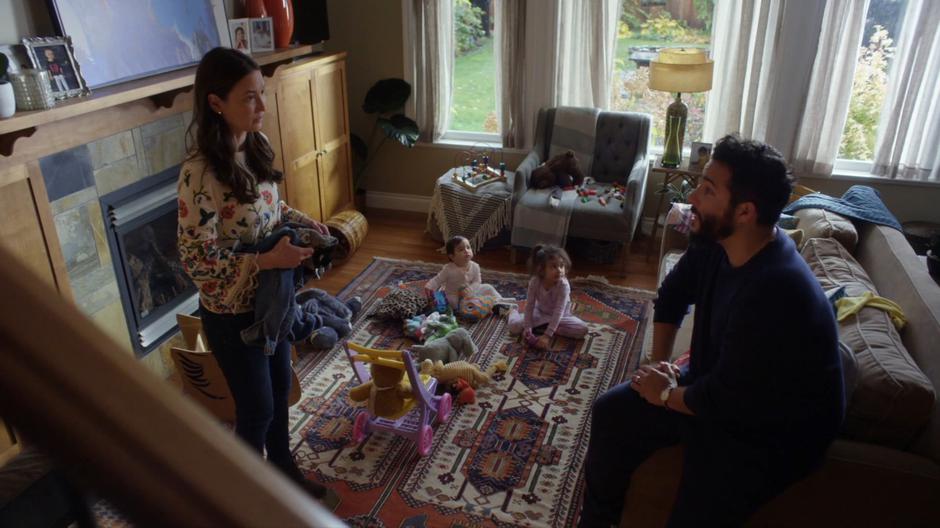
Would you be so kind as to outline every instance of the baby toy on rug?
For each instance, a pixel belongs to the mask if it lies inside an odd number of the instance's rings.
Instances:
[[[474,389],[491,383],[491,376],[498,372],[505,372],[508,368],[507,363],[503,360],[498,361],[486,371],[481,371],[477,365],[464,361],[456,361],[445,365],[442,361],[423,360],[419,369],[421,373],[427,373],[438,379],[439,382],[449,382],[461,378],[467,381]]]
[[[440,361],[445,364],[451,363],[476,354],[478,350],[469,332],[463,328],[457,328],[443,337],[428,340],[424,345],[415,345],[409,348],[419,362],[428,359],[434,361]]]
[[[370,358],[370,366],[371,380],[350,389],[348,397],[354,403],[366,402],[370,414],[374,416],[391,419],[397,419],[406,413],[414,404],[414,394],[409,381],[405,377],[404,365],[399,361],[383,358]]]
[[[443,315],[437,312],[434,312],[428,315],[417,315],[406,320],[403,326],[403,331],[405,335],[418,341],[422,341],[444,337],[458,328],[458,324],[455,318],[451,315]]]
[[[321,349],[332,348],[338,340],[348,335],[351,330],[351,322],[361,309],[361,301],[357,296],[344,302],[320,289],[312,288],[297,293],[295,299],[305,317],[314,323],[314,329],[304,341],[314,348]]]

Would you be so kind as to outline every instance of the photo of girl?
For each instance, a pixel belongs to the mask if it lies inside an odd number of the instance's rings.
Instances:
[[[229,20],[229,26],[231,37],[232,48],[249,54],[252,51],[248,36],[249,20],[246,18]]]

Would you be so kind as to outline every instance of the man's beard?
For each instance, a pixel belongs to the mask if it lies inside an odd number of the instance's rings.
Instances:
[[[734,231],[733,220],[733,209],[729,206],[721,216],[703,216],[693,205],[692,212],[698,219],[698,230],[690,233],[692,237],[702,240],[707,240],[717,242],[722,240],[732,235]]]

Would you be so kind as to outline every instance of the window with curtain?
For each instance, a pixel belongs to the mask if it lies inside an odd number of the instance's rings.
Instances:
[[[839,147],[836,169],[858,170],[869,171],[875,158],[877,134],[889,92],[889,77],[894,59],[898,52],[897,43],[901,31],[908,0],[870,0],[861,44],[857,51],[857,60],[846,122]]]
[[[448,139],[481,140],[499,142],[498,100],[496,87],[497,63],[494,49],[496,40],[494,19],[496,2],[492,0],[449,0],[453,2],[454,38],[453,92],[450,110],[449,128],[443,136]]]
[[[714,10],[714,0],[685,0],[675,1],[639,0],[623,0],[617,34],[610,106],[612,110],[643,112],[651,114],[653,118],[653,145],[660,146],[664,145],[665,128],[664,121],[666,109],[676,95],[665,92],[649,90],[649,63],[656,58],[659,49],[667,47],[694,47],[710,49],[712,17]],[[702,136],[706,99],[706,93],[682,94],[689,110],[686,128],[687,141],[698,141]]]

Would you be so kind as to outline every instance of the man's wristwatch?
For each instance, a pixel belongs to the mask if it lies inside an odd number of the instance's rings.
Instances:
[[[669,408],[668,404],[668,400],[670,396],[672,391],[676,388],[676,385],[671,384],[664,388],[660,395],[660,399],[664,407],[668,409]]]

